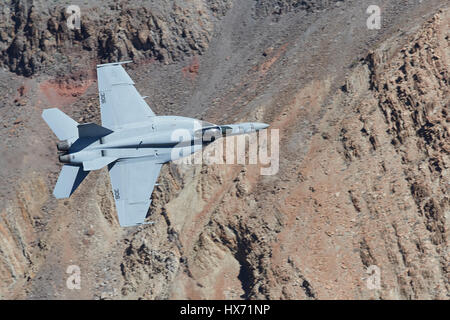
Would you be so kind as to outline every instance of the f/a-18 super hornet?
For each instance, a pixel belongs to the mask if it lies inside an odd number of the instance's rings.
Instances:
[[[144,223],[151,201],[151,195],[162,165],[167,162],[192,154],[226,133],[234,135],[254,132],[269,127],[263,123],[245,123],[225,125],[216,125],[191,118],[176,116],[156,116],[135,88],[134,83],[121,65],[128,61],[98,65],[97,74],[102,126],[92,123],[79,124],[57,108],[45,109],[41,115],[60,141],[57,145],[59,153],[59,161],[64,164],[53,192],[56,199],[68,198],[76,189],[91,170],[96,170],[108,166],[120,226],[134,226]]]

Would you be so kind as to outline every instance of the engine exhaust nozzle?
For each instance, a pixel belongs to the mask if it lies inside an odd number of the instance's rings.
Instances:
[[[70,155],[59,155],[59,162],[64,163],[70,163]]]
[[[60,151],[68,151],[71,145],[67,140],[63,140],[65,141],[61,141],[57,143],[57,150]]]

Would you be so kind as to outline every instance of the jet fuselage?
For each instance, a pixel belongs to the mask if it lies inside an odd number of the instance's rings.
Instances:
[[[121,129],[117,129],[110,134],[98,139],[82,138],[72,144],[67,142],[70,146],[67,153],[59,156],[60,162],[76,164],[82,164],[88,161],[92,161],[103,157],[119,159],[146,158],[152,159],[159,163],[164,163],[184,157],[200,150],[205,146],[224,135],[233,135],[249,133],[265,128],[269,125],[261,123],[244,123],[220,126],[204,122],[196,119],[177,116],[155,116]]]

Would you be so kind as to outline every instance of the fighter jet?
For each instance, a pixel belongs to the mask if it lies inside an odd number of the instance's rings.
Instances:
[[[223,136],[251,133],[269,127],[264,123],[245,123],[225,125],[216,125],[196,119],[178,116],[156,116],[136,89],[132,80],[121,65],[132,61],[119,62],[97,65],[97,74],[102,126],[92,123],[79,124],[57,108],[44,109],[42,117],[60,141],[56,144],[60,162],[64,164],[53,192],[54,196],[59,199],[70,197],[90,171],[108,167],[119,223],[123,227],[144,224],[151,201],[151,195],[163,164],[189,155],[200,150],[214,140]]]

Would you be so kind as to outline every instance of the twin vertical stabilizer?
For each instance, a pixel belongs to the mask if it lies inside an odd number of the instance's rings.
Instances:
[[[45,121],[58,138],[60,140],[68,140],[72,138],[78,138],[78,123],[57,108],[50,109],[46,109],[42,112],[42,116]]]

